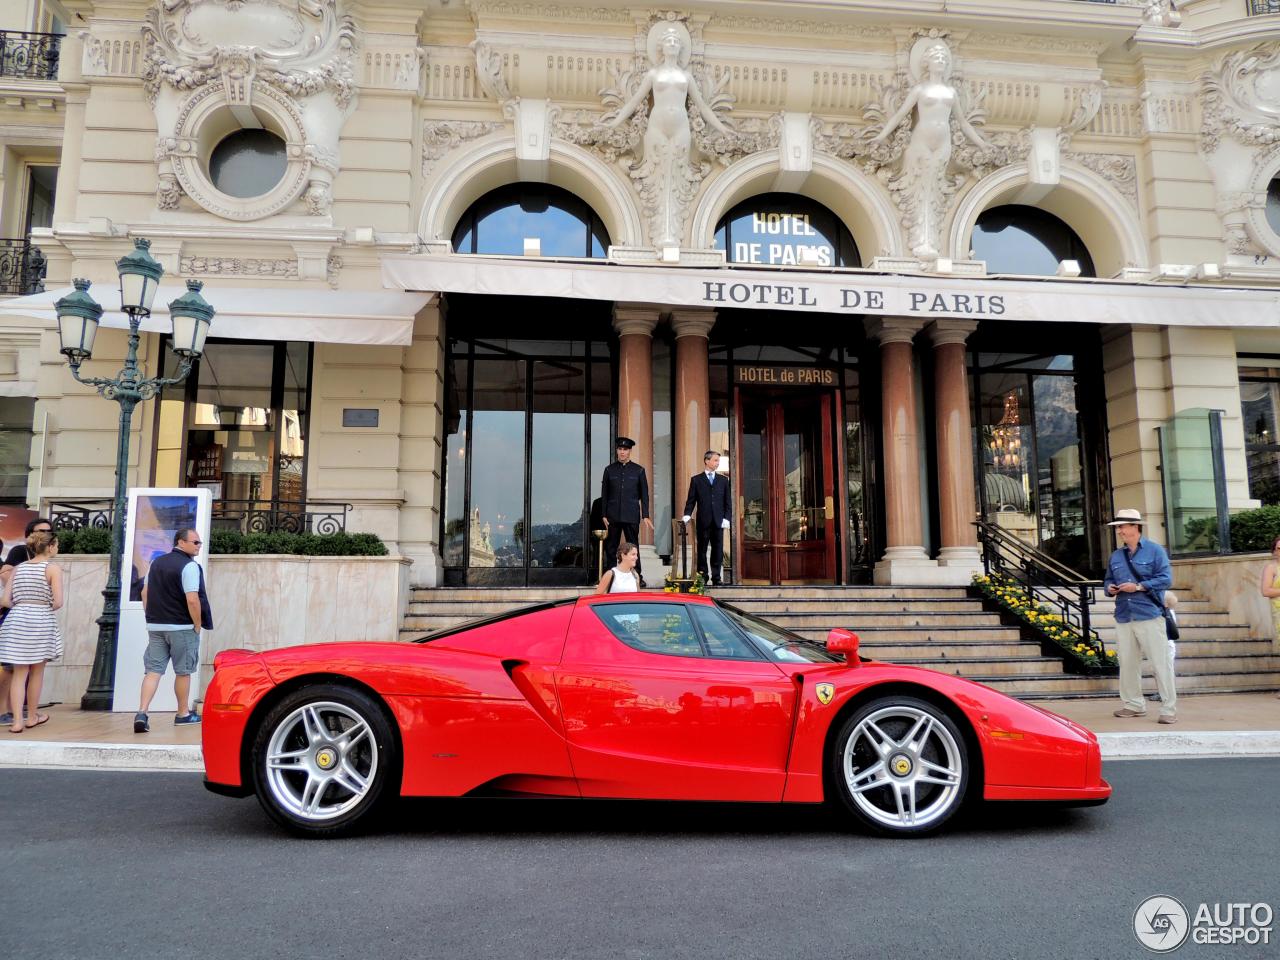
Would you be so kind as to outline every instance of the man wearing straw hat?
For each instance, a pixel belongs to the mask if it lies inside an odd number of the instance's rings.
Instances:
[[[1164,548],[1142,536],[1143,521],[1139,510],[1122,508],[1108,525],[1116,528],[1122,543],[1110,558],[1104,584],[1107,595],[1116,598],[1115,614],[1119,663],[1119,693],[1123,703],[1113,714],[1117,717],[1139,717],[1145,715],[1146,706],[1141,687],[1141,661],[1144,655],[1151,664],[1161,701],[1159,723],[1166,724],[1176,723],[1176,695],[1173,667],[1163,611],[1164,592],[1172,585],[1171,567]]]

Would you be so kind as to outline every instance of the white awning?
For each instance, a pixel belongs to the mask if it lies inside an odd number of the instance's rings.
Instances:
[[[679,306],[784,310],[816,313],[961,319],[1221,327],[1280,327],[1280,290],[1202,284],[1138,283],[1104,280],[1016,279],[880,274],[865,270],[815,272],[737,267],[704,268],[452,255],[393,255],[382,257],[383,285],[398,290],[573,298]]]
[[[216,310],[209,336],[219,338],[404,346],[411,345],[414,316],[430,301],[430,294],[381,290],[368,291],[227,287],[211,283],[202,293]],[[49,324],[55,321],[54,303],[74,288],[63,288],[0,302],[0,321],[21,317],[33,318]],[[172,330],[167,304],[185,292],[185,285],[161,285],[155,298],[154,311],[141,325],[142,331],[167,333]],[[127,316],[118,310],[119,294],[115,284],[95,284],[90,293],[106,308],[100,322],[104,327],[128,328]]]

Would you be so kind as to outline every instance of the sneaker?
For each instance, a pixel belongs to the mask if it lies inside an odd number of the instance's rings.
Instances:
[[[13,720],[13,714],[10,712],[6,712],[0,715],[0,724],[12,724]],[[23,714],[24,718],[29,718],[30,715],[29,708],[24,706]]]
[[[174,720],[175,725],[184,725],[200,723],[201,719],[199,715],[194,710],[184,715],[176,716]]]
[[[1177,722],[1176,716],[1167,715],[1163,715],[1158,718],[1158,723],[1163,724],[1173,724]]]
[[[134,720],[134,733],[144,733],[149,732],[149,724],[148,715],[144,712],[136,712]]]
[[[1132,718],[1145,716],[1145,711],[1137,711],[1124,707],[1114,711],[1113,716],[1120,718]]]

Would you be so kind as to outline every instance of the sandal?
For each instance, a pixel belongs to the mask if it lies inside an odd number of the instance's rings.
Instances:
[[[27,723],[25,726],[26,729],[30,729],[36,727],[49,721],[49,715],[41,714],[36,713],[37,720],[33,723]]]
[[[9,729],[9,734],[17,734],[24,733],[26,728],[25,726],[15,728],[11,726]]]

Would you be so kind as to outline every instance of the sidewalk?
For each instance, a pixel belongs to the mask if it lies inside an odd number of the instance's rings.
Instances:
[[[1105,760],[1245,756],[1280,756],[1280,699],[1271,693],[1240,695],[1194,695],[1179,697],[1179,723],[1171,726],[1157,725],[1158,704],[1150,703],[1146,718],[1118,719],[1111,714],[1119,704],[1118,698],[1056,701],[1038,701],[1038,705],[1083,724],[1098,734]],[[0,727],[0,766],[62,767],[143,771],[202,771],[199,725],[174,727],[172,713],[151,713],[151,733],[135,734],[132,729],[132,713],[85,712],[66,704],[43,708],[51,721],[23,734],[12,735]]]

